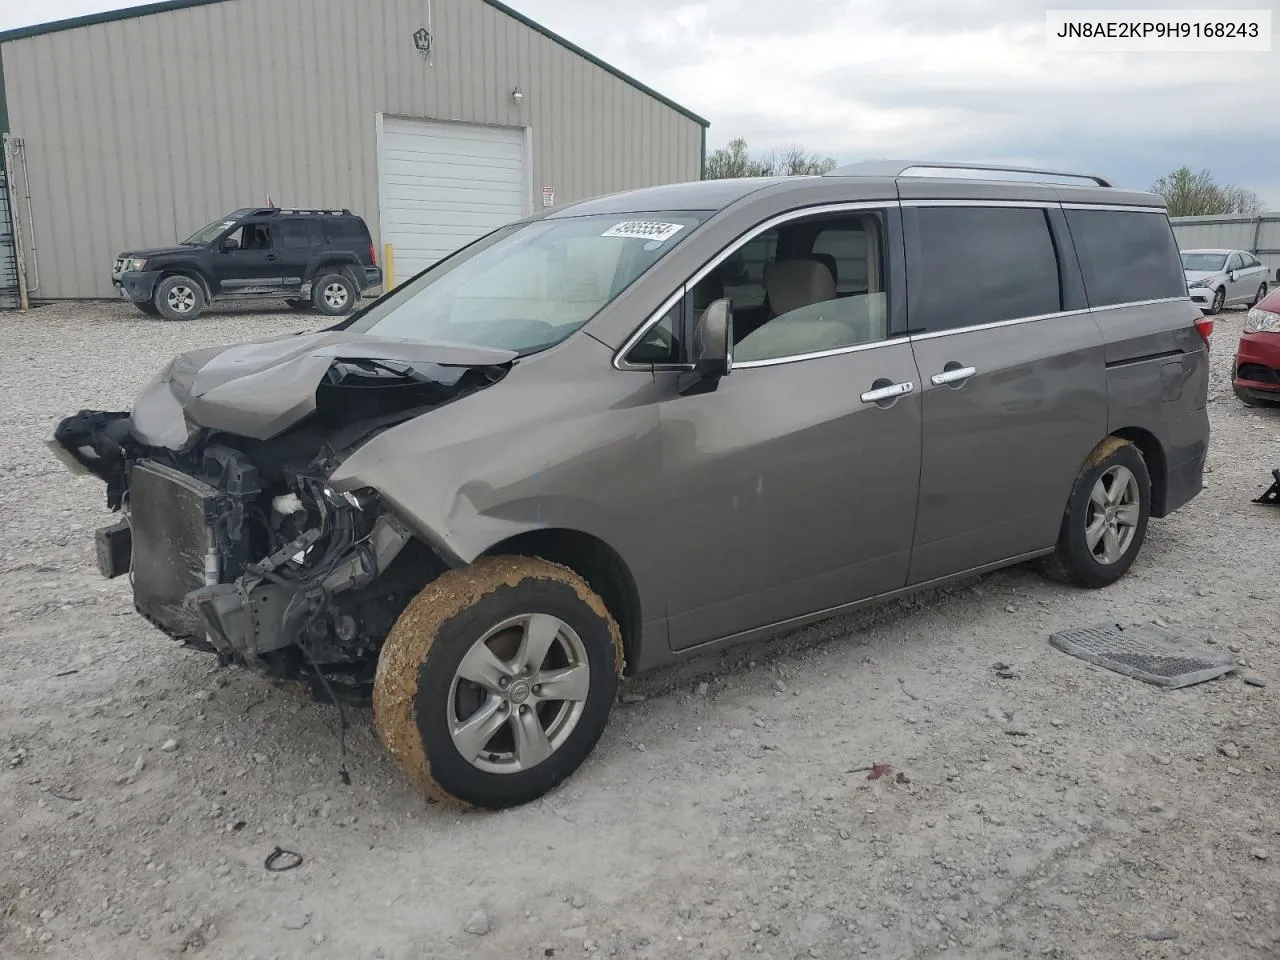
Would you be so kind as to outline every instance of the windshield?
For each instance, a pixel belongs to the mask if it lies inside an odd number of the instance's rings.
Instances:
[[[576,331],[693,231],[710,214],[682,212],[602,215],[548,219],[503,228],[427,270],[353,320],[348,330],[377,336],[497,348],[528,354],[557,344]]]
[[[234,225],[234,221],[228,220],[220,220],[209,224],[182,242],[182,245],[202,246],[212,242],[216,239],[227,229]]]
[[[1215,253],[1183,253],[1182,258],[1184,271],[1193,271],[1216,272],[1223,269],[1227,258],[1227,254]]]

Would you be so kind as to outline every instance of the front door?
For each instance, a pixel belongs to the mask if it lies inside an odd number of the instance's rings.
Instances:
[[[219,251],[213,255],[214,278],[221,292],[228,295],[250,295],[280,293],[284,285],[284,273],[279,242],[279,224],[267,221],[249,221],[240,225],[225,238]],[[226,244],[227,238],[234,243]]]
[[[923,390],[923,453],[919,505],[910,582],[918,584],[1047,548],[1055,543],[1071,485],[1084,459],[1107,430],[1105,367],[1101,332],[1085,307],[1074,259],[1060,266],[1057,250],[1071,250],[1060,209],[1043,207],[920,205],[904,208],[911,290],[910,315],[913,348]]]
[[[900,225],[896,208],[815,218],[800,216],[774,229],[768,243],[750,247],[769,251],[757,278],[764,291],[745,290],[741,263],[733,255],[694,288],[690,302],[704,304],[722,296],[727,282],[744,304],[732,371],[709,392],[678,393],[689,375],[661,373],[668,394],[660,407],[665,503],[660,534],[673,548],[666,594],[670,642],[678,650],[903,588],[909,567],[920,460],[920,398],[911,348],[898,324],[906,311],[890,312],[901,292]],[[840,296],[836,274],[843,265],[828,254],[812,254],[816,238],[829,230],[859,236],[843,246],[857,251],[858,290]],[[897,273],[885,269],[887,250],[896,250]]]

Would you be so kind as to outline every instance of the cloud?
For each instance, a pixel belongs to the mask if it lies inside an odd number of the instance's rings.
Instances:
[[[797,143],[848,162],[872,155],[1000,160],[1035,157],[1039,162],[1112,174],[1132,186],[1148,186],[1158,175],[1183,164],[1210,168],[1218,179],[1260,191],[1273,209],[1280,209],[1277,136],[1273,135],[1277,52],[1248,54],[1052,54],[1044,48],[1045,7],[1087,9],[1105,6],[1094,0],[648,0],[619,13],[617,5],[596,0],[506,0],[530,16],[712,121],[710,148],[742,135],[756,151]],[[44,0],[40,18],[70,16],[120,5],[109,0]],[[1128,9],[1165,9],[1169,0],[1124,0]],[[0,4],[0,28],[11,26],[21,4]]]

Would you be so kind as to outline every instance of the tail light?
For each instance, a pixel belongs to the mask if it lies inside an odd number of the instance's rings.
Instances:
[[[375,245],[372,241],[369,246],[370,256],[372,265],[377,267],[376,249]]]
[[[1214,330],[1214,320],[1207,316],[1201,318],[1195,322],[1195,328],[1208,347]]]

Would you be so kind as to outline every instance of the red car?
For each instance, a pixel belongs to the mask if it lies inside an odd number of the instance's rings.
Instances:
[[[1249,312],[1233,365],[1233,388],[1238,398],[1247,405],[1280,404],[1280,288],[1257,303]]]

